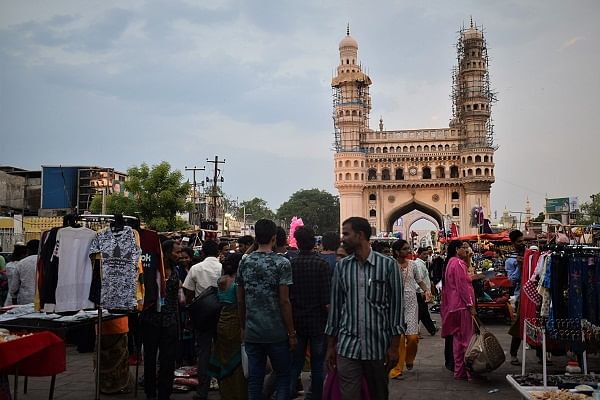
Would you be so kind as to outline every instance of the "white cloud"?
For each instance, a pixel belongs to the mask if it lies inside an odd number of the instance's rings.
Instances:
[[[559,51],[563,51],[570,47],[571,47],[577,43],[578,42],[584,40],[586,40],[586,37],[580,36],[575,36],[566,41],[560,46]]]

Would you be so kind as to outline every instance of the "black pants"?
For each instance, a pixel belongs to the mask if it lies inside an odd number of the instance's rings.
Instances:
[[[520,337],[514,337],[514,335],[511,339],[510,351],[510,355],[513,357],[517,357],[519,348],[521,344],[522,340]]]
[[[446,368],[452,371],[454,370],[454,365],[453,344],[453,336],[446,336],[445,339],[444,354],[445,360],[445,364]]]
[[[177,324],[167,327],[158,327],[151,324],[144,324],[143,333],[144,357],[144,387],[146,396],[151,398],[156,397],[158,385],[158,400],[168,400],[171,394],[174,378],[176,351],[178,336]],[[157,351],[159,359],[160,367],[157,382],[156,375],[156,371]]]
[[[423,294],[417,293],[418,311],[418,317],[420,322],[422,322],[425,327],[430,334],[430,335],[434,335],[436,332],[436,328],[434,322],[433,322],[429,313],[428,306],[426,302]]]
[[[195,330],[197,365],[198,380],[197,393],[199,399],[204,400],[208,398],[208,393],[210,385],[210,379],[208,373],[208,367],[210,359],[213,340],[216,335],[216,329],[210,329],[205,331]]]

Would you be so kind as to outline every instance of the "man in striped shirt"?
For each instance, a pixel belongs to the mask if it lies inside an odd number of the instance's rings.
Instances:
[[[369,242],[371,228],[366,218],[352,217],[343,222],[342,228],[343,245],[350,255],[341,260],[335,270],[332,281],[331,307],[325,332],[328,336],[327,364],[330,370],[337,368],[343,400],[360,400],[362,376],[367,380],[371,399],[385,400],[389,397],[388,382],[388,371],[398,362],[400,338],[404,331],[403,302],[403,290],[401,277],[397,264],[393,259],[371,250]]]

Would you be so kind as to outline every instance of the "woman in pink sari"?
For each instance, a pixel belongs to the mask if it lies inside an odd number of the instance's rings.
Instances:
[[[442,337],[453,336],[454,374],[455,379],[465,380],[470,378],[464,361],[465,353],[474,332],[472,316],[476,314],[474,291],[465,261],[468,243],[464,244],[457,240],[450,243],[448,249],[448,261],[445,270],[442,291],[441,316],[442,320]]]

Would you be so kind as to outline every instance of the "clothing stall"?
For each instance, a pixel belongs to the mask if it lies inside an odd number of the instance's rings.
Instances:
[[[600,376],[588,374],[588,351],[598,352],[600,348],[600,248],[592,246],[578,245],[550,245],[540,250],[536,248],[526,250],[523,257],[521,301],[519,325],[521,336],[529,347],[536,349],[541,356],[542,368],[541,379],[536,379],[526,374],[526,357],[527,347],[523,345],[521,375],[508,375],[507,380],[521,393],[558,391],[562,389],[571,389],[581,384],[586,384],[599,391]],[[547,375],[547,353],[564,354],[568,351],[577,356],[578,362],[570,362],[567,368],[573,375]]]
[[[97,325],[95,367],[96,379],[95,398],[99,399],[102,384],[101,373],[101,364],[107,361],[106,355],[102,354],[104,347],[111,346],[111,353],[127,351],[127,318],[132,315],[136,318],[140,311],[149,307],[160,307],[161,299],[164,294],[164,273],[159,238],[156,232],[139,228],[139,218],[119,215],[70,215],[64,218],[64,226],[47,231],[42,234],[37,264],[35,301],[30,313],[0,315],[0,326],[13,330],[28,331],[50,330],[64,338],[69,330],[82,325]],[[124,376],[120,386],[130,387],[128,357],[118,357],[121,361],[110,370],[111,380],[117,373]],[[137,382],[138,369],[136,365],[136,378]],[[134,384],[136,394],[138,387]]]

